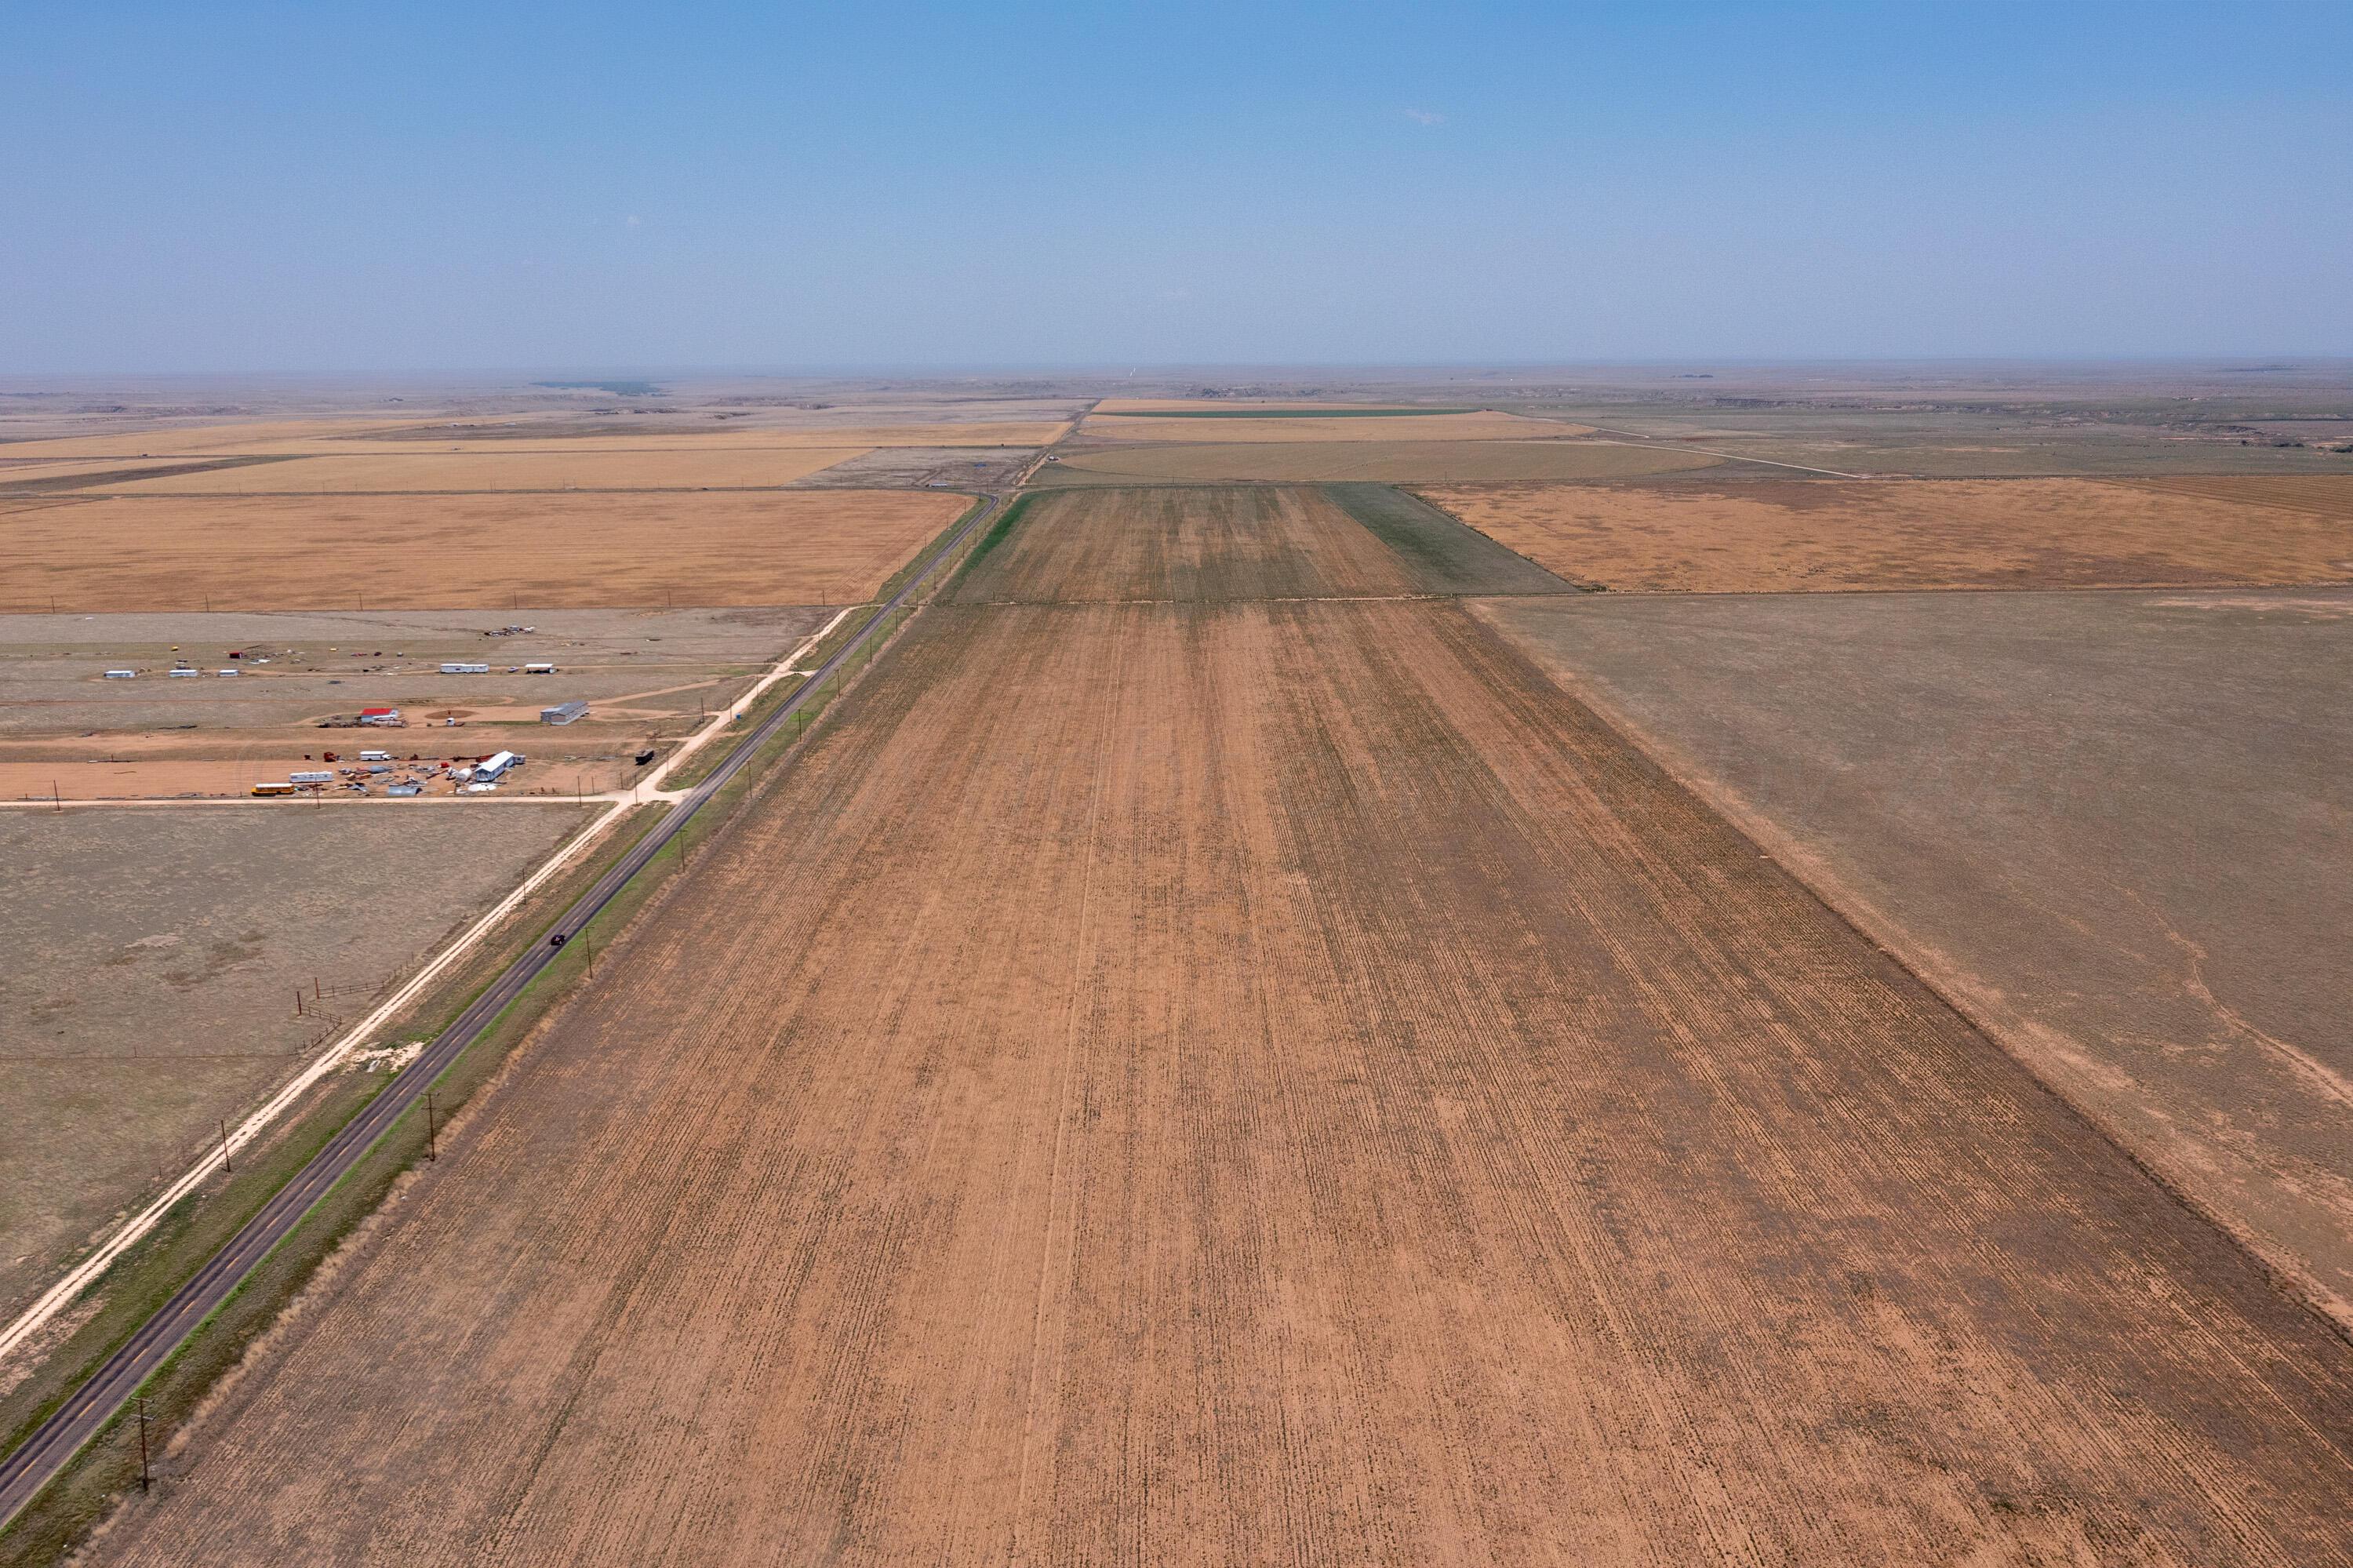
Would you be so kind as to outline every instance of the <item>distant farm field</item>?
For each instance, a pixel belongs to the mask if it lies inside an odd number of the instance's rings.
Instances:
[[[1421,486],[1429,499],[1519,553],[1572,580],[1637,591],[1746,592],[1895,588],[2095,587],[2327,583],[2353,580],[2353,530],[2341,520],[2237,499],[2237,486],[2299,481],[2208,481],[2197,491],[2068,479],[1998,481],[1761,481],[1700,487],[1564,486],[1486,489]]]
[[[0,906],[0,1094],[7,1131],[0,1139],[0,1316],[19,1304],[121,1208],[185,1167],[223,1118],[234,1119],[294,1074],[332,1017],[357,1018],[381,985],[501,895],[584,818],[572,806],[438,809],[427,822],[408,810],[210,808],[0,813],[0,863],[8,866],[8,895]],[[292,992],[316,985],[332,993],[296,1013]]]
[[[2162,493],[2200,496],[2216,500],[2274,507],[2341,521],[2353,521],[2353,475],[2217,475],[2176,477],[2135,481],[2137,487]]]
[[[165,428],[104,434],[40,438],[0,443],[0,459],[47,459],[169,457],[215,453],[304,450],[309,445],[371,432],[396,430],[413,425],[416,421],[335,418],[306,419],[175,425]]]
[[[866,448],[880,446],[1038,446],[1054,440],[1070,427],[1061,421],[853,423],[740,427],[691,431],[613,429],[601,431],[520,421],[490,436],[476,427],[374,421],[307,420],[220,425],[111,435],[54,438],[0,443],[0,459],[226,455],[335,455],[379,451],[413,453],[437,445],[442,450],[514,453],[538,451],[717,452],[741,449]]]
[[[214,469],[198,473],[104,482],[113,493],[240,494],[433,492],[454,493],[520,491],[767,488],[781,486],[870,450],[860,447],[610,450],[585,445],[574,450],[450,453],[426,449],[409,452],[301,457]]]
[[[1083,436],[1106,440],[1170,442],[1350,442],[1522,440],[1588,434],[1590,427],[1489,411],[1418,413],[1386,415],[1362,410],[1336,413],[1300,410],[1253,411],[1219,409],[1167,417],[1097,413],[1081,427]]]
[[[963,495],[934,492],[793,491],[770,494],[586,493],[571,496],[106,497],[0,505],[0,526],[13,567],[0,593],[4,609],[434,609],[514,605],[557,607],[840,603],[870,593],[970,503]]]
[[[111,1563],[2319,1563],[2353,1552],[2344,1500],[2353,1347],[1961,1016],[1455,599],[1398,594],[1444,565],[1324,496],[1184,493],[1051,496],[991,532],[955,601],[934,605],[640,922],[607,978],[579,991],[178,1447],[153,1495],[131,1498],[102,1544]]]
[[[1724,460],[1697,453],[1584,440],[1345,440],[1208,443],[1072,450],[1041,473],[1041,482],[1065,485],[1154,480],[1202,483],[1362,482],[1441,483],[1588,480],[1622,478],[1715,466]]]

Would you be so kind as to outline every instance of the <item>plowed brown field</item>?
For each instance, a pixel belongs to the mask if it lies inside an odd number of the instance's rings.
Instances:
[[[2353,1350],[1877,950],[1453,602],[1243,599],[1369,570],[1303,510],[1260,530],[1163,514],[1165,532],[1233,535],[1261,564],[1200,571],[1166,602],[950,604],[927,612],[799,768],[753,806],[465,1127],[431,1171],[101,1544],[120,1563],[1824,1563],[2353,1562]],[[981,565],[1015,601],[1112,581],[1097,518],[1076,503],[1037,511]]]
[[[1730,486],[1658,488],[1576,485],[1476,489],[1421,488],[1426,497],[1514,550],[1567,578],[1639,591],[1754,592],[1872,588],[2096,587],[2306,584],[2353,580],[2353,530],[2343,522],[2238,499],[2242,487],[2298,481],[2221,481],[2221,489],[2163,490],[2084,479],[1954,481],[1762,481]]]
[[[970,503],[954,493],[826,492],[472,496],[118,497],[0,504],[0,532],[12,567],[0,585],[0,609],[448,609],[495,606],[752,606],[839,602],[869,593]]]
[[[1419,587],[1407,563],[1321,491],[1287,489],[1191,491],[1146,489],[1092,493],[1064,493],[1032,499],[1029,523],[972,566],[954,596],[962,603],[1168,600],[1200,601],[1407,595]]]
[[[1325,418],[1300,413],[1264,418],[1222,417],[1229,411],[1220,409],[1219,418],[1152,418],[1144,413],[1098,413],[1083,422],[1081,434],[1106,440],[1204,443],[1442,441],[1542,439],[1589,434],[1593,427],[1492,411],[1392,415],[1347,415]]]

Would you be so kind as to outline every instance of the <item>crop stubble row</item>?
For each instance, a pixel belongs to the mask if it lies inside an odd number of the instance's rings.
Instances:
[[[1322,559],[1200,573],[1162,602],[1037,602],[1114,585],[1089,533],[1124,505],[1134,531],[1250,530],[1103,497],[1035,511],[949,604],[928,613],[803,766],[723,838],[608,982],[566,1013],[298,1332],[195,1436],[194,1466],[108,1542],[122,1561],[686,1562],[747,1556],[858,1561],[1959,1561],[1973,1554],[2183,1563],[2345,1561],[2348,1349],[1927,992],[1452,603],[1250,600],[1243,589],[1371,577],[1299,501],[1261,522]]]

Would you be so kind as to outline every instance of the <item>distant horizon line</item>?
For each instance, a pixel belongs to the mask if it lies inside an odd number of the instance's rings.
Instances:
[[[1545,373],[1628,369],[1715,368],[1746,370],[1783,368],[1994,366],[2184,366],[2256,376],[2353,366],[2353,352],[2245,352],[2237,353],[1979,354],[1615,356],[1572,359],[1480,359],[1323,361],[1007,362],[866,362],[785,366],[767,365],[671,364],[235,369],[197,370],[121,368],[0,372],[0,386],[104,380],[177,382],[470,379],[544,386],[549,377],[594,380],[803,379],[892,376],[954,379],[1056,376],[1113,380],[1182,376],[1299,376],[1378,373]]]

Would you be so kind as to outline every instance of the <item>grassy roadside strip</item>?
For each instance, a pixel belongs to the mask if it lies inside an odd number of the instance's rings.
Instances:
[[[934,596],[950,591],[960,584],[977,565],[1009,535],[1034,499],[1034,494],[1023,494],[1013,501],[944,579],[942,585],[934,590]]]
[[[718,768],[738,741],[807,683],[804,679],[780,680],[729,724],[691,760],[665,780],[665,788],[675,789],[691,789]],[[987,499],[977,498],[884,582],[860,610],[888,600],[931,556],[940,541],[951,536]],[[854,613],[805,654],[799,662],[811,667],[818,666],[865,629],[871,620],[871,613]]]
[[[119,1261],[83,1298],[99,1300],[98,1310],[40,1359],[32,1374],[0,1401],[10,1446],[19,1442],[391,1080],[385,1075],[346,1071],[331,1075],[263,1139],[239,1151],[234,1174],[216,1177],[175,1208],[166,1222]],[[420,1160],[427,1140],[422,1118],[412,1114],[396,1127],[147,1384],[150,1449],[157,1454],[249,1344],[266,1330],[341,1240],[375,1208],[396,1178]],[[502,938],[482,944],[382,1033],[385,1042],[432,1037],[458,1015],[670,809],[650,805],[633,809],[594,852],[536,892],[512,917]],[[127,1408],[0,1535],[0,1565],[52,1562],[84,1535],[138,1476],[136,1419]],[[552,966],[436,1086],[436,1113],[442,1121],[465,1102],[586,964],[586,948],[579,960]],[[665,879],[675,863],[665,855],[628,885],[595,924],[596,947]]]
[[[242,1152],[236,1175],[201,1194],[203,1225],[164,1225],[96,1287],[119,1294],[35,1373],[42,1391],[19,1388],[0,1409],[16,1443],[26,1434],[390,1080],[369,1074],[339,1074],[326,1080],[311,1107],[287,1119],[267,1143]],[[143,1386],[157,1484],[167,1489],[202,1459],[163,1452],[253,1343],[272,1326],[342,1242],[380,1208],[400,1178],[423,1163],[427,1136],[421,1107],[404,1116]],[[809,726],[797,725],[769,740],[675,840],[676,853],[656,855],[435,1084],[435,1110],[442,1123],[493,1078],[520,1043],[586,980],[598,955],[626,949],[626,928],[634,915],[668,888],[712,836],[727,831],[744,802],[775,785],[785,772],[772,765],[796,747]],[[139,1442],[135,1406],[126,1406],[0,1534],[0,1568],[53,1562],[72,1549],[137,1487]],[[590,863],[573,868],[518,911],[508,940],[484,948],[384,1034],[386,1039],[430,1038],[466,1008],[669,808],[638,807]],[[885,617],[870,642],[812,698],[812,716],[866,671],[919,609],[969,568],[976,546],[965,546],[960,559],[942,561],[927,589]],[[809,657],[822,660],[872,620],[843,626]],[[135,1269],[139,1288],[117,1288]],[[981,543],[1003,537],[1003,519]],[[217,1202],[223,1191],[238,1194],[234,1205]]]

